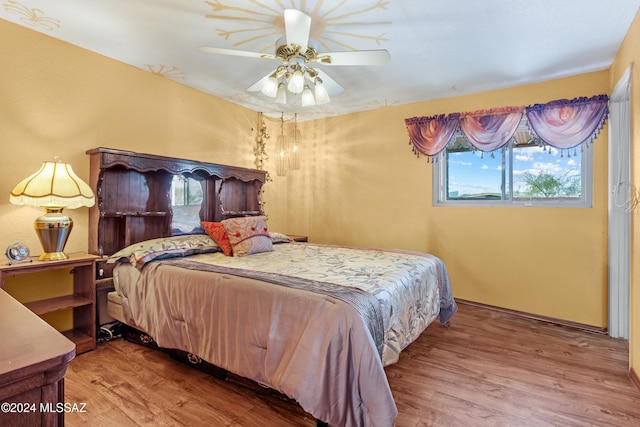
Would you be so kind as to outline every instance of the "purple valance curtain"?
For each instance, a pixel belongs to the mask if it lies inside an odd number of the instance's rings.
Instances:
[[[434,156],[444,149],[458,127],[458,114],[451,114],[446,116],[444,115],[406,119],[405,121],[413,148],[414,153],[418,156],[422,154],[429,156]]]
[[[589,98],[578,98],[571,100],[559,100],[550,102],[546,104],[537,104],[526,108],[526,113],[531,131],[537,135],[543,142],[557,148],[564,149],[572,148],[596,137],[608,117],[608,98],[605,94]]]
[[[487,152],[493,151],[502,147],[508,143],[514,135],[521,120],[524,112],[524,107],[507,107],[498,109],[484,110],[472,113],[464,113],[460,115],[460,127],[465,137],[474,147],[482,151]]]
[[[578,98],[571,100],[559,100],[527,107],[514,106],[466,113],[456,113],[426,117],[414,117],[405,120],[413,151],[418,157],[422,154],[432,157],[440,153],[459,131],[474,148],[487,153],[505,146],[513,137],[524,115],[528,118],[531,132],[536,135],[545,143],[561,149],[573,148],[595,137],[606,121],[608,114],[608,95],[599,95],[591,98]]]

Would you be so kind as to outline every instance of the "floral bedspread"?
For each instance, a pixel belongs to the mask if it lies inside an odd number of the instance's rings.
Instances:
[[[413,341],[440,315],[440,321],[445,324],[457,310],[452,294],[448,275],[444,264],[435,256],[419,252],[348,247],[326,245],[289,243],[274,245],[274,251],[240,257],[231,257],[218,253],[205,254],[189,257],[205,263],[226,267],[281,275],[357,288],[373,295],[379,302],[383,320],[384,334],[384,344],[382,352],[382,361],[384,366],[397,362],[400,352]]]

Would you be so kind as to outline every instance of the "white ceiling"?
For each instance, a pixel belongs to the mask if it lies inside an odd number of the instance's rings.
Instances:
[[[252,109],[274,116],[297,114],[299,120],[338,115],[388,106],[461,95],[608,69],[640,5],[639,0],[255,0],[2,0],[1,18]],[[323,106],[301,107],[297,101],[283,107],[259,92],[246,92],[247,88],[279,66],[278,60],[207,54],[198,48],[208,46],[273,54],[275,42],[284,32],[282,12],[286,7],[302,10],[312,18],[311,35],[321,53],[335,51],[387,49],[392,57],[388,64],[376,66],[317,66],[347,90]]]

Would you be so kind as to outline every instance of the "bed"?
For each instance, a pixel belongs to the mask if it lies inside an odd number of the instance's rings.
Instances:
[[[160,348],[174,348],[290,397],[318,420],[336,426],[393,426],[398,413],[383,367],[398,361],[400,352],[436,320],[446,325],[457,310],[445,265],[434,255],[410,251],[297,243],[285,235],[269,230],[259,205],[260,171],[227,174],[222,166],[107,149],[90,150],[92,158],[92,179],[100,203],[89,226],[96,229],[94,250],[105,257],[103,267],[112,274],[115,290],[108,295],[108,314],[151,337]],[[126,198],[123,187],[137,191],[124,176],[141,171],[144,163],[143,181],[148,190],[156,176],[187,174],[215,182],[201,184],[205,194],[199,214],[205,232],[173,236],[170,218],[164,218],[151,190],[143,205],[111,208],[100,197],[109,195],[112,171],[117,176],[119,203]],[[131,219],[148,219],[154,227],[136,228]],[[221,226],[233,249],[229,255],[226,242],[219,239]],[[217,234],[205,226],[216,223]],[[163,198],[167,186],[159,186]],[[210,188],[213,201],[206,199]],[[120,223],[129,221],[130,229]],[[157,230],[144,235],[148,228]],[[235,183],[227,187],[225,180]]]

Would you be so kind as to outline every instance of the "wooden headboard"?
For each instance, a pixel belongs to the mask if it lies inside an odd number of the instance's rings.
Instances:
[[[225,165],[105,148],[97,148],[86,151],[90,158],[90,184],[97,198],[96,203],[89,211],[89,252],[98,255],[110,255],[131,244],[150,239],[172,235],[172,210],[170,192],[173,175],[181,175],[197,179],[202,187],[203,199],[200,210],[200,221],[220,221],[226,218],[250,215],[261,215],[260,192],[266,177],[266,171]]]

